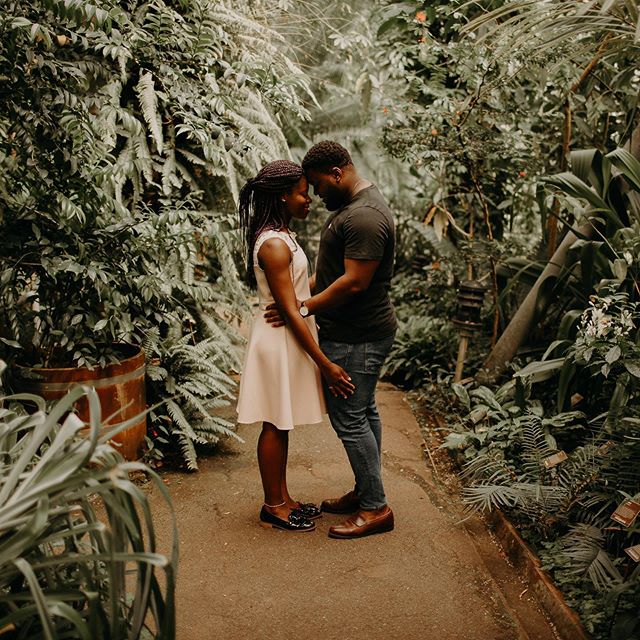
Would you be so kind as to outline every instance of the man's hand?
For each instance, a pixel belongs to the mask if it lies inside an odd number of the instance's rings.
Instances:
[[[276,327],[280,327],[286,325],[285,319],[281,315],[276,304],[277,303],[272,303],[267,306],[263,316],[268,324],[275,328]]]

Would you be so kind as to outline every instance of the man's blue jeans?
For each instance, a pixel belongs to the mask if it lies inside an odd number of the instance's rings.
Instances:
[[[377,509],[387,504],[381,476],[381,455],[382,427],[375,400],[375,389],[381,369],[394,341],[394,334],[382,340],[354,344],[324,340],[320,341],[321,349],[331,361],[343,367],[349,374],[356,388],[354,394],[348,398],[334,397],[325,386],[325,395],[330,420],[333,427],[344,446],[355,476],[355,490],[359,498],[361,508],[367,510]]]

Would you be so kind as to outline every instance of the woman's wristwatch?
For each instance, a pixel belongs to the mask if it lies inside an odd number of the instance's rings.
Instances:
[[[310,311],[306,305],[304,301],[300,303],[299,311],[301,316],[304,318],[308,317],[310,315]]]

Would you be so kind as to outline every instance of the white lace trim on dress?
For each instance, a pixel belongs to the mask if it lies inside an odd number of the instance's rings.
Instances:
[[[258,262],[258,253],[261,247],[268,239],[276,237],[282,239],[287,245],[290,251],[292,252],[297,249],[297,243],[294,232],[287,232],[275,230],[266,230],[259,235],[254,246],[253,253],[253,264],[255,268],[262,270]],[[292,249],[291,242],[293,242],[293,247]]]

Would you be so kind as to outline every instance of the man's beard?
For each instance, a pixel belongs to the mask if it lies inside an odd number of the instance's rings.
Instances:
[[[328,194],[325,201],[325,206],[327,210],[332,212],[337,210],[344,206],[345,202],[343,196],[340,192],[333,192]]]

